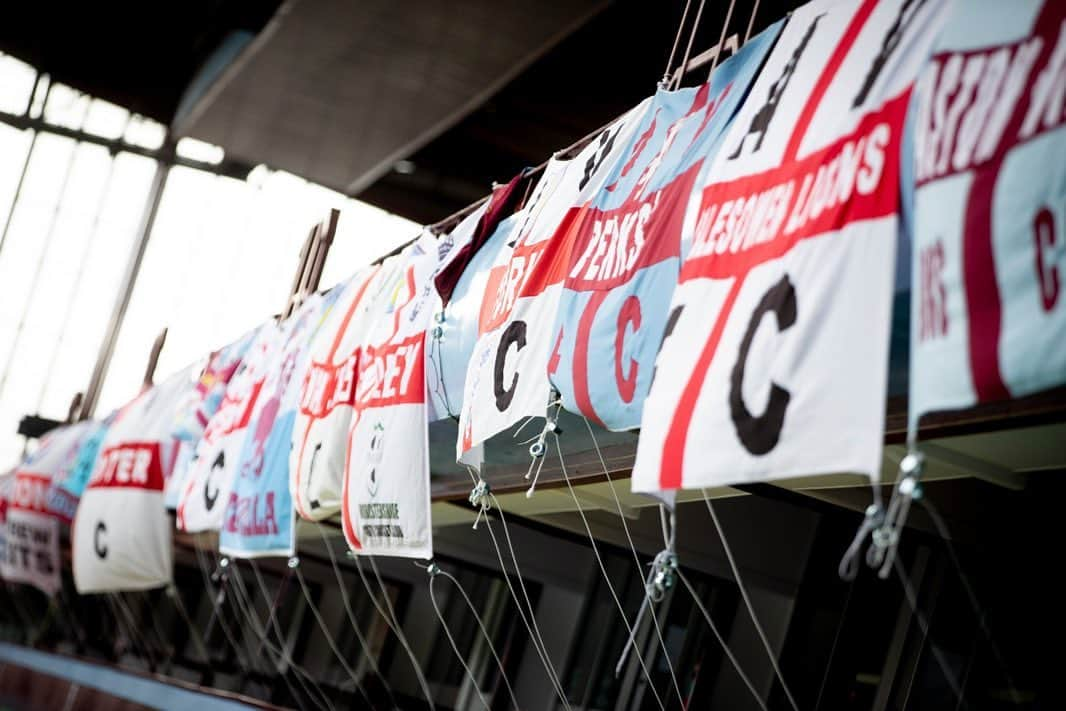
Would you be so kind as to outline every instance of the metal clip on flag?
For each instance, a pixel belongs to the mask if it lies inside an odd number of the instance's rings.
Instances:
[[[923,491],[919,480],[924,469],[924,456],[913,444],[907,455],[901,460],[899,468],[899,483],[893,492],[892,498],[880,526],[872,530],[872,545],[867,555],[867,562],[872,567],[879,567],[878,577],[885,579],[889,576],[896,556],[902,529],[905,525],[912,502],[921,498]]]
[[[530,444],[529,449],[531,460],[529,468],[524,478],[529,481],[532,475],[531,485],[526,492],[526,498],[531,498],[534,494],[541,471],[546,460],[545,456],[547,449],[546,441],[549,434],[562,435],[562,429],[558,427],[557,422],[562,405],[561,398],[557,390],[552,389],[548,404],[546,409],[549,413],[546,417],[542,430],[538,435],[523,442],[520,444]],[[554,413],[550,413],[551,407],[555,408]],[[515,435],[521,431],[521,426]],[[534,474],[534,466],[537,466]]]
[[[678,560],[675,549],[676,513],[660,503],[659,509],[663,528],[665,548],[657,553],[650,565],[645,584],[645,594],[626,643],[615,667],[615,678],[620,676],[627,660],[630,650],[635,644],[636,635],[640,628],[645,614],[652,606],[661,602],[669,590],[675,586],[678,578]]]
[[[487,517],[489,509],[491,508],[490,499],[490,487],[484,479],[478,477],[477,481],[468,498],[471,505],[478,508],[478,512],[472,526],[473,530],[477,530],[478,524],[483,516]]]

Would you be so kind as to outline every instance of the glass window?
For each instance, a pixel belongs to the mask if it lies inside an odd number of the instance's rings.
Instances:
[[[26,111],[37,72],[33,67],[8,55],[0,54],[0,111],[21,115]]]
[[[90,97],[62,84],[53,83],[47,96],[44,109],[44,119],[47,123],[71,129],[79,129],[83,127],[88,113],[91,101]]]
[[[414,224],[357,202],[285,172],[256,168],[244,182],[178,166],[171,170],[153,230],[97,408],[101,415],[137,394],[149,350],[161,328],[170,329],[157,369],[158,380],[233,340],[284,308],[303,244],[312,225],[328,216],[331,206],[342,209],[338,231],[324,269],[323,286],[332,285],[415,234]]]

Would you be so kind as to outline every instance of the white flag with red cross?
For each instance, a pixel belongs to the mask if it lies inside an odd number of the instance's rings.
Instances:
[[[635,491],[647,492],[783,478],[817,473],[854,472],[879,477],[898,215],[901,136],[913,81],[940,27],[947,2],[895,0],[852,2],[817,0],[795,10],[714,159],[708,165],[691,205],[692,247],[683,265],[644,414],[632,485]]]

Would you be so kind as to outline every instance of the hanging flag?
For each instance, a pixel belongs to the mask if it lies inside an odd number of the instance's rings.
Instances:
[[[426,231],[397,258],[398,267],[385,287],[391,298],[379,301],[371,317],[373,324],[360,345],[352,421],[347,451],[342,509],[343,529],[349,546],[356,554],[432,558],[432,537],[430,511],[430,473],[425,366],[425,337],[436,295],[433,281],[439,261],[436,240]]]
[[[323,296],[312,294],[283,326],[283,345],[266,368],[266,377],[238,459],[235,480],[227,502],[220,534],[220,550],[223,554],[246,558],[261,556],[292,556],[295,551],[295,519],[292,499],[289,489],[289,469],[293,427],[303,376],[307,369],[310,339],[338,296],[340,290],[334,290]]]
[[[89,480],[102,442],[113,415],[102,421],[85,421],[71,425],[68,429],[72,430],[69,443],[69,448],[62,456],[62,462],[55,468],[49,498],[48,509],[59,517],[61,521],[69,525],[73,520],[77,504]]]
[[[74,581],[79,593],[148,589],[168,584],[172,578],[171,524],[164,505],[164,481],[173,464],[176,441],[173,437],[174,413],[195,374],[192,369],[187,369],[146,390],[117,413],[101,446],[100,455],[78,506],[71,534]]]
[[[195,382],[177,408],[175,418],[174,435],[179,441],[174,467],[165,484],[165,501],[168,509],[176,509],[181,500],[198,445],[210,420],[222,404],[228,386],[242,361],[264,324],[250,331],[233,343],[209,355]]]
[[[1066,5],[1060,0],[1028,0],[1006,3],[987,0],[956,3],[946,28],[916,87],[913,120],[913,210],[913,239],[909,405],[912,430],[922,412],[964,408],[980,403],[1018,397],[1066,383],[1066,230]]]
[[[48,595],[54,595],[61,587],[61,561],[59,545],[59,519],[48,511],[46,504],[47,494],[51,484],[50,478],[27,471],[19,471],[15,474],[6,514],[5,557],[0,563],[0,576],[7,581],[30,584]]]
[[[64,479],[72,468],[82,441],[93,423],[83,422],[54,429],[41,440],[36,451],[25,459],[15,470],[7,497],[5,535],[5,557],[0,560],[0,574],[6,581],[31,584],[48,595],[54,595],[61,587],[61,561],[59,544],[60,520],[69,521],[78,500],[68,495],[57,495],[56,484]]]
[[[434,280],[437,293],[444,305],[448,304],[460,279],[468,270],[472,261],[492,235],[496,233],[498,225],[514,213],[524,198],[531,179],[528,171],[524,171],[505,184],[496,186],[484,204],[467,217],[454,231],[439,241],[442,259],[447,254],[447,261],[441,265]]]
[[[189,462],[177,511],[176,524],[181,531],[196,532],[221,529],[226,507],[237,471],[237,461],[267,375],[268,367],[283,339],[282,330],[275,322],[269,322],[257,330],[257,334],[228,385],[221,403],[208,422]]]
[[[469,457],[477,445],[528,416],[545,416],[551,389],[548,379],[549,362],[558,340],[554,327],[557,308],[570,257],[570,244],[556,235],[599,190],[638,125],[649,102],[645,101],[600,133],[575,158],[550,160],[523,210],[512,245],[502,250],[489,273],[479,318],[479,337],[467,370],[460,416],[457,458],[475,466],[479,463]]]
[[[695,229],[673,299],[644,414],[633,479],[634,491],[649,492],[844,471],[879,477],[898,206],[899,151],[911,85],[942,23],[946,2],[901,0],[850,2],[817,0],[794,11],[715,157],[707,163],[685,221]]]
[[[11,492],[14,482],[14,470],[0,473],[0,579],[4,578],[3,572],[7,558],[6,538],[7,528],[7,514]]]
[[[430,409],[430,422],[460,415],[467,364],[471,361],[478,335],[479,315],[491,267],[498,259],[519,219],[513,215],[497,223],[496,229],[477,252],[470,258],[454,286],[447,304],[442,307],[440,298],[436,299],[434,318],[427,333],[427,354],[426,375]],[[462,222],[451,234],[456,251],[466,242],[478,221],[476,212]]]
[[[568,217],[557,238],[570,243],[570,258],[555,327],[557,342],[550,366],[551,382],[560,393],[564,407],[614,431],[638,427],[677,278],[685,240],[692,233],[682,229],[687,205],[704,161],[714,154],[732,118],[784,23],[779,22],[753,39],[715,71],[709,84],[675,91],[659,90],[619,160],[610,166],[606,182],[590,202]]]
[[[391,257],[381,265],[369,267],[351,278],[343,287],[337,301],[309,345],[310,362],[301,384],[299,406],[294,424],[290,470],[290,489],[298,512],[304,519],[321,520],[340,511],[348,433],[351,421],[360,345],[371,323],[368,316],[377,300],[383,298],[383,285],[396,268],[397,260]]]
[[[244,357],[264,326],[261,326],[245,334],[235,342],[211,354],[196,381],[195,387],[191,388],[178,408],[175,420],[175,436],[194,445],[200,440],[209,421],[222,404],[230,381],[239,368]]]

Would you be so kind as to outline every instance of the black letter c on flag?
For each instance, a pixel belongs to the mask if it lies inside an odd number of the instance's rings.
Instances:
[[[97,556],[101,559],[106,559],[108,552],[108,548],[101,539],[101,534],[106,534],[107,528],[103,521],[99,521],[96,526],[94,533],[93,544],[94,550]]]
[[[500,412],[505,411],[509,406],[514,396],[519,375],[515,373],[509,387],[505,388],[504,383],[504,370],[508,352],[512,343],[516,344],[516,350],[520,352],[526,345],[526,333],[527,327],[525,321],[517,320],[510,323],[502,334],[496,355],[494,370],[494,390],[496,406]]]
[[[755,334],[764,316],[771,312],[776,315],[779,332],[787,330],[795,323],[797,314],[796,297],[794,288],[786,275],[765,293],[755,309],[739,348],[737,361],[732,371],[729,401],[731,416],[739,438],[747,450],[755,455],[762,455],[771,451],[778,442],[790,396],[788,390],[771,381],[770,394],[765,411],[756,417],[747,408],[744,402],[742,389],[746,363]]]

